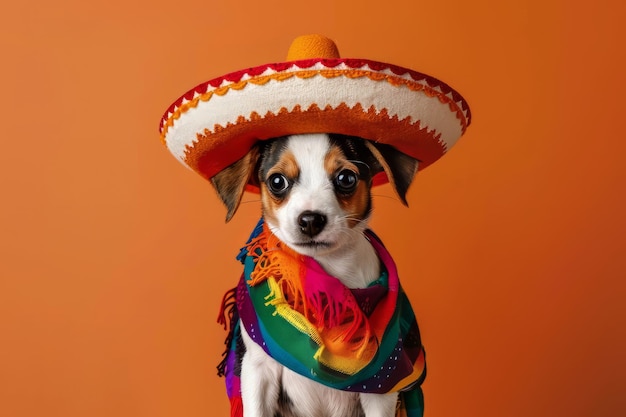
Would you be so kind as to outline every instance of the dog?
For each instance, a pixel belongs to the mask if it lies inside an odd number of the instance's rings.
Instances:
[[[230,220],[237,210],[247,185],[252,184],[260,189],[262,215],[270,231],[282,242],[299,254],[313,258],[330,274],[352,289],[365,288],[380,276],[381,264],[374,249],[364,234],[372,214],[372,182],[376,175],[385,174],[402,203],[407,206],[406,193],[417,172],[419,161],[397,150],[392,146],[345,135],[316,133],[295,135],[260,141],[242,158],[213,177],[211,182],[227,209],[226,221]],[[241,394],[245,417],[391,417],[395,415],[398,393],[377,394],[348,392],[331,388],[309,379],[283,366],[267,355],[263,349],[254,342],[242,326],[242,337],[246,349],[241,364]]]

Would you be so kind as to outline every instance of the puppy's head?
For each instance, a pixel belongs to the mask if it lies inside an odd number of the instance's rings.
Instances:
[[[328,134],[308,134],[279,138],[261,142],[245,156],[215,176],[211,180],[228,211],[226,219],[230,220],[238,207],[247,183],[252,183],[260,187],[264,219],[272,231],[278,238],[300,253],[311,256],[331,251],[350,243],[356,233],[360,234],[364,231],[371,213],[371,196],[370,191],[373,177],[384,170],[402,202],[406,204],[406,193],[418,168],[418,161],[396,150],[388,145],[377,144],[354,137]]]

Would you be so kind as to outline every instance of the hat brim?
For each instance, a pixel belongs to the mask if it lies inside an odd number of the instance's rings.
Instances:
[[[160,128],[162,140],[173,154],[185,165],[208,179],[245,155],[257,141],[293,134],[314,133],[334,133],[356,136],[376,142],[388,144],[420,161],[418,169],[422,170],[437,160],[457,142],[471,122],[470,108],[462,96],[446,84],[432,77],[401,67],[369,60],[368,59],[312,59],[264,65],[232,73],[201,84],[190,90],[173,103],[162,117]]]

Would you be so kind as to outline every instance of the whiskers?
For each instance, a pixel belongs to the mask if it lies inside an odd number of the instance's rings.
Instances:
[[[377,194],[372,193],[371,195],[376,198],[384,198],[393,200],[398,202],[402,204],[402,201],[395,195]]]
[[[271,224],[267,222],[266,223],[268,227],[268,230],[275,236],[279,235],[281,233],[276,233],[279,232],[279,228],[278,227]]]
[[[347,214],[342,216],[337,216],[334,220],[333,225],[337,226],[346,227],[347,222],[353,222],[360,225],[362,224],[366,224],[368,222],[369,218],[361,218],[355,215],[351,214]]]
[[[354,215],[347,214],[345,215],[336,217],[332,223],[332,226],[337,233],[341,236],[348,239],[357,237],[363,235],[367,227],[369,218],[361,218]],[[351,222],[356,225],[352,227],[347,226]]]
[[[243,201],[243,199],[240,204],[242,205],[254,203],[261,203],[262,200],[259,198],[257,199],[247,200]]]

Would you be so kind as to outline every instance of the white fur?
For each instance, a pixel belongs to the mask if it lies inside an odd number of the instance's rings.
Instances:
[[[300,253],[314,258],[330,274],[338,278],[349,288],[363,288],[380,276],[380,265],[377,255],[363,233],[367,226],[367,218],[351,229],[346,216],[336,198],[333,187],[324,168],[324,158],[331,144],[325,134],[290,136],[288,147],[295,157],[300,170],[300,175],[288,198],[274,214],[277,219],[276,224],[267,219],[269,228],[277,237]],[[393,417],[398,393],[380,394],[359,394],[332,389],[293,372],[269,357],[250,337],[242,327],[243,338],[247,350],[242,362],[241,385],[245,417],[274,417],[281,387],[293,402],[297,417],[358,417],[359,403],[368,417]],[[322,213],[327,217],[327,225],[314,239],[328,243],[325,247],[303,247],[297,245],[303,238],[296,219],[306,209]]]
[[[328,180],[328,174],[324,169],[324,159],[330,147],[329,139],[324,134],[294,135],[289,140],[289,150],[293,153],[300,168],[300,176],[298,182],[290,193],[289,200],[280,207],[275,213],[279,223],[275,224],[268,220],[268,226],[277,237],[298,252],[316,259],[328,273],[339,278],[348,288],[363,288],[379,277],[379,261],[373,248],[363,234],[367,226],[367,218],[353,228],[349,228],[346,216],[337,201],[332,183]],[[330,248],[311,248],[301,247],[296,244],[303,240],[297,221],[298,216],[305,210],[317,211],[326,215],[328,224],[315,239],[330,243]]]

